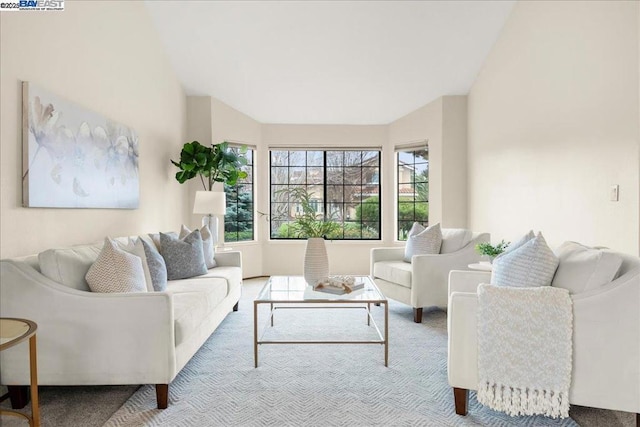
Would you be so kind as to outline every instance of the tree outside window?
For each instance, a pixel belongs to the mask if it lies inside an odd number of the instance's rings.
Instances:
[[[245,155],[248,164],[242,168],[247,173],[247,177],[238,181],[236,185],[230,186],[225,184],[226,202],[225,229],[225,242],[233,242],[254,240],[254,200],[253,181],[254,173],[253,168],[254,150],[248,149]],[[239,148],[231,148],[237,151]]]

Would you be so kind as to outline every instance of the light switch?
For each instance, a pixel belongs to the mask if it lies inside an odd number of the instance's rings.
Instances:
[[[613,185],[610,190],[610,201],[619,201],[619,185]]]

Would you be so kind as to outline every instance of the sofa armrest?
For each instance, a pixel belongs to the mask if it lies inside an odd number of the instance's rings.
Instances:
[[[57,283],[42,275],[26,263],[4,260],[0,262],[0,310],[3,316],[27,318],[37,322],[38,360],[39,384],[56,384],[82,385],[91,384],[120,384],[169,383],[176,374],[173,302],[171,295],[165,292],[120,293],[104,294],[76,290]],[[29,384],[28,358],[24,357],[26,349],[22,344],[0,353],[0,366],[3,384]]]
[[[227,251],[223,252],[215,252],[215,260],[218,266],[223,266],[238,267],[242,268],[242,253],[239,251]]]
[[[453,292],[466,292],[475,293],[479,284],[484,283],[490,283],[491,276],[491,272],[483,271],[471,271],[453,270],[449,273],[448,288],[448,293],[449,297]]]
[[[453,292],[449,298],[449,310],[447,318],[448,330],[448,381],[452,387],[476,390],[478,384],[477,361],[477,310],[478,302],[476,293]]]

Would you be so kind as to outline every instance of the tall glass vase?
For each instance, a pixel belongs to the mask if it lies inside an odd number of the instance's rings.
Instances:
[[[307,241],[304,263],[304,278],[308,284],[314,286],[318,280],[326,278],[329,276],[329,271],[328,258],[324,238],[309,238]]]

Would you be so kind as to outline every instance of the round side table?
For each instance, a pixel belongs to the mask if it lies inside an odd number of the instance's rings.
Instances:
[[[492,265],[489,263],[474,263],[468,265],[468,268],[475,270],[491,272],[492,270]]]
[[[30,320],[14,318],[0,318],[0,351],[3,351],[29,339],[30,378],[31,410],[31,417],[25,414],[16,411],[8,410],[0,410],[0,415],[8,415],[25,418],[32,427],[40,427],[38,399],[37,368],[36,333],[37,324]]]

